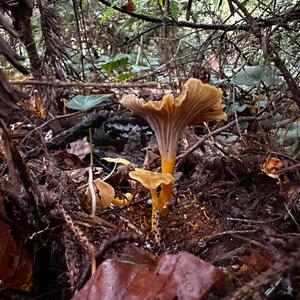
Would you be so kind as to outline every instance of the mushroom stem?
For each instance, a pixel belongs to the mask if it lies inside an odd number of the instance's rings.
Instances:
[[[159,199],[158,198],[157,191],[156,189],[152,189],[150,190],[152,201],[152,208],[151,225],[151,229],[153,233],[156,233],[157,231],[157,227],[158,209],[159,211],[158,203]]]
[[[172,187],[173,183],[165,185],[166,184],[161,184],[161,190],[160,195],[158,201],[158,208],[161,215],[165,215],[168,213],[168,209],[166,208],[166,204],[170,201],[172,194]],[[174,173],[175,163],[176,159],[176,155],[170,155],[168,156],[162,156],[161,159],[161,165],[162,173],[169,173],[173,175]]]
[[[176,157],[176,153],[172,155],[164,156],[162,154],[161,161],[161,165],[162,173],[169,173],[173,175],[175,166]]]

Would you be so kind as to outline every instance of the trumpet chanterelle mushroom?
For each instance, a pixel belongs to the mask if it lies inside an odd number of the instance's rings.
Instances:
[[[149,171],[142,169],[136,168],[135,170],[130,172],[129,175],[131,178],[139,182],[146,188],[150,190],[152,201],[152,210],[151,227],[153,232],[156,232],[156,216],[158,209],[157,204],[158,206],[158,201],[159,201],[157,193],[157,188],[162,185],[168,185],[173,184],[174,180],[173,176],[169,173],[157,173]]]
[[[222,90],[211,85],[202,83],[202,81],[197,79],[191,78],[183,85],[181,92],[178,97],[174,98],[173,94],[168,94],[163,97],[161,101],[149,101],[147,102],[143,99],[131,94],[125,96],[121,99],[120,103],[129,109],[134,113],[138,114],[145,118],[155,133],[161,157],[161,167],[162,173],[169,173],[173,174],[175,165],[177,146],[179,138],[187,126],[192,125],[196,125],[202,122],[217,120],[226,120],[226,114],[223,110],[222,99]],[[159,198],[158,209],[162,214],[171,197],[172,182],[169,184],[163,184]]]

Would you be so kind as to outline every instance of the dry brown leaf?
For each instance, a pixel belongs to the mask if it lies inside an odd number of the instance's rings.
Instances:
[[[83,159],[89,152],[90,154],[90,145],[86,137],[82,139],[79,139],[71,143],[70,144],[70,148],[66,150],[69,153],[77,155],[80,159]]]
[[[0,290],[11,289],[26,291],[30,291],[32,287],[33,263],[31,258],[21,242],[15,239],[11,233],[11,229],[8,224],[0,220]]]
[[[109,184],[105,182],[98,178],[93,181],[94,187],[95,185],[96,199],[96,206],[98,209],[102,209],[106,208],[111,204],[114,199],[115,195],[115,191],[113,187]],[[85,193],[85,201],[84,205],[88,208],[91,204],[91,195],[89,187],[88,187]]]
[[[270,157],[262,164],[261,169],[261,170],[269,176],[275,179],[277,179],[280,177],[276,174],[276,171],[280,170],[280,169],[285,167],[283,161],[276,157]]]
[[[181,252],[177,254],[165,254],[161,255],[156,266],[145,262],[136,261],[116,260],[111,259],[107,260],[98,267],[95,273],[86,284],[73,298],[73,300],[104,300],[108,299],[112,300],[135,299],[154,299],[167,300],[171,299],[190,300],[198,300],[204,299],[211,290],[224,284],[226,277],[224,273],[209,263],[202,260],[186,252]]]

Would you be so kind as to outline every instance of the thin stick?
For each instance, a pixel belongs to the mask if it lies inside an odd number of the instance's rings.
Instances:
[[[61,81],[50,81],[28,80],[10,80],[8,81],[12,84],[19,85],[44,85],[56,87],[74,87],[72,86],[81,87],[85,87],[106,88],[124,88],[145,87],[160,87],[160,84],[157,82],[137,82],[115,83],[106,83],[108,82],[103,83],[87,82],[65,81],[67,82]]]
[[[240,117],[232,121],[226,125],[207,134],[203,136],[201,140],[200,140],[189,149],[182,154],[178,156],[177,155],[177,160],[185,158],[185,157],[196,149],[201,145],[208,139],[211,137],[216,135],[234,126],[237,126],[238,123],[242,121],[249,121],[262,120],[254,116],[250,116],[248,117]]]

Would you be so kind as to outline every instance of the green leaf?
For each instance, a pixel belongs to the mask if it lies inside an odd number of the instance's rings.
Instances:
[[[218,9],[220,9],[223,3],[223,1],[221,0],[212,0],[213,5],[215,10]]]
[[[152,67],[152,65],[159,66],[160,65],[160,61],[158,57],[152,57],[149,59],[149,63]]]
[[[164,84],[169,82],[169,78],[163,75],[159,75],[158,77],[157,75],[157,79],[159,83]]]
[[[111,6],[105,10],[100,20],[99,19],[99,24],[101,25],[113,15],[117,13],[118,11],[113,8],[113,6],[117,5],[120,0],[115,0],[117,1],[112,2]]]
[[[117,13],[118,11],[113,8],[109,7],[111,8],[106,9],[103,14],[100,20],[99,19],[99,24],[101,25],[113,15]]]
[[[249,86],[253,86],[251,87],[257,86],[262,82],[263,82],[267,85],[275,85],[281,82],[280,78],[276,75],[276,72],[272,69],[268,67],[260,65],[256,65],[258,66],[246,66],[233,76],[232,80],[236,85]]]
[[[229,107],[227,113],[228,118],[229,117],[235,114],[235,112],[242,112],[246,110],[249,106],[246,104],[242,104],[242,106],[239,102],[236,102],[232,103]]]
[[[85,111],[96,106],[106,99],[112,95],[110,94],[100,94],[96,95],[77,95],[70,100],[66,105],[66,107],[70,109],[77,110]]]
[[[135,64],[131,66],[130,69],[131,72],[136,73],[143,71],[146,71],[152,69],[148,66],[143,66]]]
[[[131,72],[124,72],[120,74],[115,78],[119,81],[123,81],[126,80],[130,78],[135,74]]]
[[[277,122],[283,119],[282,114],[281,116],[278,112],[277,114],[267,119],[261,121],[262,126],[267,129],[269,129],[269,130],[274,128]]]
[[[82,0],[81,4],[82,2],[82,8],[85,9],[86,9],[88,5],[88,1],[86,0]]]
[[[170,11],[173,18],[173,19],[177,21],[179,19],[180,15],[180,6],[178,2],[174,0],[171,0],[170,3]]]
[[[127,66],[128,64],[128,57],[122,57],[122,58],[114,60],[112,60],[102,65],[102,67],[106,72],[110,72],[118,68]]]
[[[289,141],[295,140],[295,141],[299,140],[300,134],[300,121],[295,121],[293,122],[288,124],[287,128],[279,128],[276,137],[276,141],[278,145],[281,145],[286,142]]]

